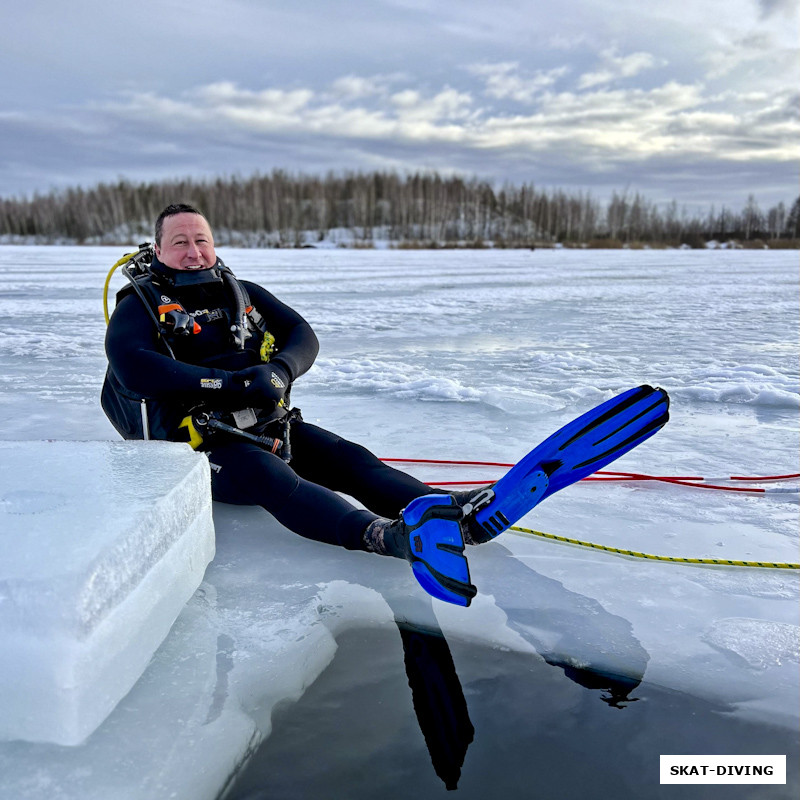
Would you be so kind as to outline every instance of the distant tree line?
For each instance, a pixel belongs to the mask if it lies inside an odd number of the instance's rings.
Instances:
[[[70,188],[24,198],[0,199],[0,236],[3,241],[63,242],[125,244],[152,238],[152,224],[159,211],[170,202],[189,202],[200,208],[210,221],[220,243],[253,246],[298,246],[331,238],[369,245],[377,237],[405,246],[539,246],[557,243],[568,245],[617,246],[642,244],[702,246],[708,240],[795,244],[800,234],[800,196],[788,209],[783,201],[763,212],[752,194],[743,209],[736,211],[723,206],[690,213],[675,202],[663,206],[651,202],[638,192],[615,192],[605,204],[589,193],[537,188],[532,184],[493,186],[484,180],[431,173],[404,175],[386,172],[329,174],[324,177],[297,175],[278,170],[270,174],[202,180],[191,179],[141,183],[122,180],[89,188]]]

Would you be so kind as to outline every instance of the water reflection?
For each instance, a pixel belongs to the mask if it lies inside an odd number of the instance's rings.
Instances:
[[[467,751],[475,736],[475,730],[469,715],[469,710],[448,643],[442,631],[433,623],[425,628],[396,619],[403,645],[405,670],[411,690],[414,711],[428,750],[434,770],[449,791],[457,789]],[[642,678],[623,677],[579,667],[551,658],[545,658],[546,663],[561,669],[568,679],[585,688],[602,692],[600,699],[613,708],[620,709],[637,700],[629,695],[640,683]]]
[[[497,606],[507,615],[506,625],[521,635],[548,664],[561,670],[566,678],[585,689],[599,692],[600,701],[619,711],[637,700],[630,695],[642,681],[650,657],[633,633],[630,622],[609,612],[596,600],[569,590],[559,581],[543,576],[517,559],[504,547],[496,545],[485,549],[481,562],[481,581],[490,586]],[[427,599],[395,610],[395,619],[403,644],[405,669],[412,694],[414,710],[436,773],[448,789],[456,789],[468,748],[475,737],[475,731],[449,646],[435,616],[431,602]]]
[[[460,800],[483,800],[487,797],[668,797],[658,786],[659,753],[788,753],[787,764],[800,764],[796,732],[740,719],[735,707],[649,683],[645,675],[650,659],[629,621],[613,613],[596,600],[571,590],[568,582],[546,577],[536,572],[537,562],[496,543],[470,550],[473,578],[484,596],[468,610],[449,611],[420,594],[394,562],[353,557],[325,560],[308,558],[308,543],[288,534],[265,541],[262,526],[253,525],[252,541],[281,554],[274,562],[277,576],[291,562],[292,585],[281,585],[283,594],[302,608],[321,581],[332,587],[319,613],[331,616],[339,648],[330,664],[297,701],[272,709],[272,732],[236,780],[225,800],[315,800],[322,797],[346,797],[350,800],[432,800],[457,793]],[[732,800],[751,800],[753,787],[728,787],[725,794]],[[793,767],[785,792],[774,797],[797,797],[798,771]],[[707,787],[682,787],[682,797],[704,800]],[[360,617],[362,593],[346,593],[350,584],[371,590]],[[341,595],[349,604],[342,612],[335,604]]]
[[[601,698],[612,707],[623,708],[631,693],[642,681],[650,656],[633,632],[631,621],[610,612],[597,600],[570,590],[557,580],[543,576],[499,543],[493,543],[492,549],[484,548],[480,560],[480,580],[494,596],[496,605],[506,613],[508,627],[520,634],[549,664],[563,669],[566,676],[581,686],[609,692]]]
[[[613,708],[622,709],[632,702],[636,702],[638,698],[628,696],[641,683],[641,679],[625,678],[601,672],[577,667],[554,660],[546,657],[546,663],[563,669],[565,676],[577,684],[588,689],[601,691],[600,699]]]
[[[448,790],[456,790],[467,750],[474,738],[474,730],[447,640],[441,632],[426,631],[406,623],[397,622],[402,640],[405,669],[412,695],[413,707],[435,771]]]
[[[319,723],[311,706],[316,687],[325,685],[325,675],[329,676],[323,707],[336,707],[324,750],[330,771],[331,743],[335,741],[337,770],[390,760],[393,773],[408,768],[409,749],[419,747],[413,780],[437,783],[440,791],[457,789],[462,781],[471,793],[487,753],[498,747],[514,749],[514,740],[544,729],[546,712],[574,695],[558,688],[559,678],[545,676],[547,664],[599,702],[601,716],[609,717],[605,707],[621,710],[637,698],[631,696],[643,678],[650,657],[633,633],[631,622],[606,610],[597,600],[567,589],[560,581],[543,576],[497,541],[469,552],[476,584],[494,600],[492,606],[474,607],[454,621],[451,643],[445,637],[429,596],[408,589],[408,582],[391,563],[371,565],[369,571],[356,559],[312,563],[307,567],[314,580],[340,580],[368,587],[381,595],[390,608],[396,632],[393,645],[365,649],[355,662],[342,648],[332,664],[306,693],[294,748],[274,734],[264,743],[265,752],[272,751],[270,772],[262,772],[268,791],[252,790],[246,797],[279,797],[275,767],[283,754],[296,764],[298,775],[319,769],[318,759],[303,755],[304,744]],[[413,732],[394,739],[408,720],[410,705],[424,741],[412,746]],[[410,691],[384,694],[401,664]],[[516,633],[527,645],[513,654],[497,649]],[[515,727],[498,738],[496,715],[516,718]],[[527,699],[525,709],[504,696],[506,682]],[[306,561],[299,557],[293,561],[293,575],[300,579]],[[426,749],[433,769],[423,770],[418,757]],[[456,665],[466,670],[470,692],[465,692]],[[284,548],[301,548],[305,544],[289,538],[281,542]],[[486,691],[500,691],[498,698],[486,707]],[[251,776],[256,784],[260,755],[253,759]],[[481,669],[474,660],[480,652],[490,658]],[[350,662],[350,672],[337,673],[337,665]],[[477,708],[467,707],[471,696]],[[379,718],[370,721],[377,706]],[[470,781],[462,778],[470,767]],[[385,745],[388,739],[404,744]],[[331,574],[319,574],[326,565]],[[565,720],[573,711],[564,708]],[[352,786],[350,796],[359,795]],[[337,636],[341,643],[350,637]]]
[[[733,707],[642,682],[634,692],[642,699],[620,714],[599,700],[600,694],[632,697],[624,681],[572,665],[549,664],[533,653],[509,650],[451,636],[448,642],[436,627],[412,625],[400,617],[395,624],[346,630],[338,638],[340,648],[331,664],[296,703],[275,712],[273,731],[225,800],[314,800],[331,797],[353,800],[433,800],[456,794],[462,800],[483,800],[493,796],[518,800],[551,797],[669,798],[671,787],[658,787],[658,753],[788,753],[787,765],[800,763],[795,733],[739,719]],[[787,786],[768,790],[775,800],[797,797],[797,768],[793,765]],[[753,800],[753,787],[726,786],[725,800]],[[707,800],[708,786],[681,787],[682,800]]]

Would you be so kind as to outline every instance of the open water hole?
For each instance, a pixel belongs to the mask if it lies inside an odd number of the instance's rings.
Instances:
[[[741,719],[732,708],[635,680],[621,680],[546,662],[538,656],[461,641],[448,641],[438,633],[400,625],[347,631],[339,636],[336,658],[297,702],[284,704],[273,713],[273,731],[242,772],[225,800],[430,800],[441,797],[569,800],[675,798],[682,800],[781,800],[800,796],[799,733]],[[659,754],[787,754],[787,785],[659,785]]]

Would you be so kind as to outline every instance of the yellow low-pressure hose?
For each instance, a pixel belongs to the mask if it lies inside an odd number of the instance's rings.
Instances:
[[[109,324],[110,318],[108,307],[108,292],[110,283],[112,276],[116,269],[128,262],[137,254],[135,253],[127,253],[114,264],[107,275],[104,286],[103,295],[104,318],[107,326]]]

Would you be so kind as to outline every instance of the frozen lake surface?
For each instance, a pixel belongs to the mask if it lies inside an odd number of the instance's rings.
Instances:
[[[678,696],[682,707],[709,708],[747,730],[738,752],[752,753],[754,725],[789,755],[790,784],[761,788],[760,797],[796,797],[798,740],[798,575],[792,571],[656,564],[509,533],[468,553],[479,597],[466,611],[426,602],[404,564],[301,540],[280,529],[264,511],[216,506],[217,557],[145,675],[101,728],[80,748],[0,743],[0,797],[215,797],[239,764],[269,735],[275,704],[300,698],[334,658],[337,640],[360,630],[385,633],[403,620],[444,632],[469,705],[480,684],[530,659],[532,675],[549,669],[550,695],[575,699],[584,689],[564,669],[593,670],[642,682],[643,698],[619,715],[635,726],[638,709]],[[239,277],[256,280],[305,315],[323,345],[316,366],[294,387],[293,400],[307,419],[365,444],[380,456],[513,462],[557,427],[624,389],[644,382],[665,387],[672,397],[671,421],[659,435],[618,462],[614,469],[659,475],[760,476],[800,472],[797,253],[789,251],[221,251],[220,255]],[[0,439],[116,440],[98,405],[104,371],[102,289],[107,271],[122,253],[116,248],[1,247],[0,252]],[[798,495],[721,492],[652,483],[584,483],[557,494],[520,523],[531,528],[610,546],[677,557],[798,562]],[[413,467],[424,480],[489,479],[501,473],[487,468]],[[468,792],[470,769],[492,761],[477,723],[474,743],[466,752],[461,790]],[[352,751],[394,746],[385,729],[365,728]],[[706,738],[687,738],[692,753],[720,753],[711,723]],[[466,651],[470,643],[492,656],[476,662],[494,673],[482,676]],[[653,764],[657,797],[658,748],[637,753],[637,764]],[[537,759],[535,715],[523,738]]]

